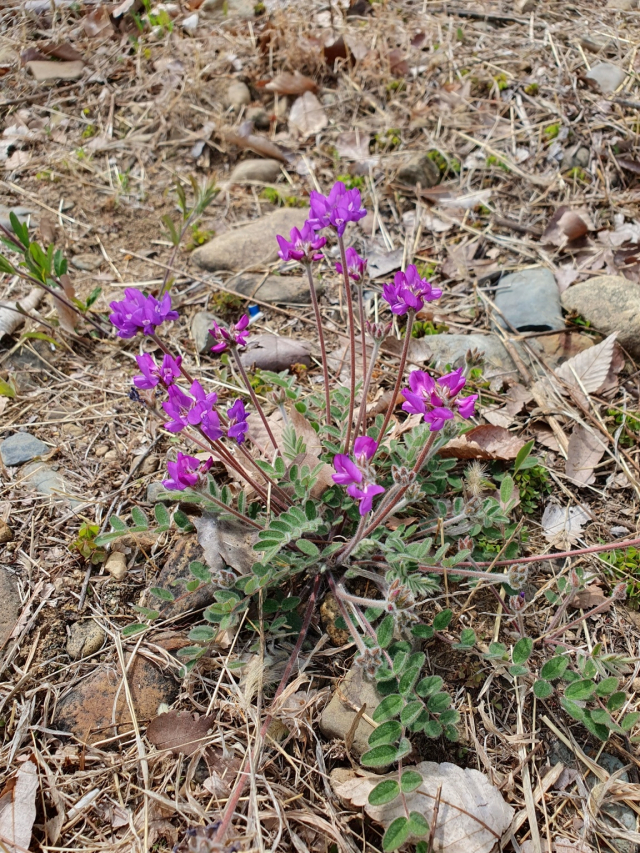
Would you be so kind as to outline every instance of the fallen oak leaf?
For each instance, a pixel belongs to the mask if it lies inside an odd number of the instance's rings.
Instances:
[[[555,374],[569,387],[580,394],[584,391],[588,393],[596,393],[607,382],[614,356],[614,346],[618,331],[610,335],[602,342],[581,352],[569,359],[555,370]]]
[[[397,779],[397,774],[357,776],[352,771],[332,772],[330,778],[332,786],[337,795],[357,807],[363,807],[368,816],[387,828],[396,818],[405,815],[405,799],[407,810],[419,812],[430,824],[433,819],[434,806],[440,788],[440,802],[436,827],[433,837],[433,853],[489,853],[509,828],[515,812],[484,774],[472,769],[464,769],[447,762],[440,763],[424,761],[413,767],[404,767],[403,770],[415,770],[424,778],[420,786],[403,797],[381,806],[369,805],[369,793],[384,779]]]
[[[565,469],[567,477],[577,485],[588,485],[595,481],[594,469],[601,460],[605,452],[605,446],[602,441],[595,433],[583,426],[578,424],[574,428],[568,444],[566,465]]]
[[[541,521],[544,536],[548,541],[553,542],[560,539],[569,544],[576,543],[583,530],[583,526],[591,520],[590,516],[581,506],[564,508],[554,504],[548,504],[544,511]]]
[[[509,461],[515,459],[525,442],[503,427],[491,425],[481,425],[452,440],[439,451],[439,455],[444,458],[494,460]]]
[[[36,765],[30,760],[22,764],[15,775],[8,780],[0,796],[0,848],[7,853],[23,853],[29,849],[31,842],[33,825],[36,817],[36,797],[38,789],[38,775]]]
[[[583,237],[590,231],[594,231],[594,226],[586,209],[582,208],[575,210],[570,209],[566,206],[560,206],[551,219],[541,238],[541,243],[555,245],[562,250],[567,244]]]
[[[153,718],[147,728],[147,738],[158,749],[162,751],[169,751],[173,754],[189,756],[196,752],[207,738],[209,730],[213,727],[215,720],[214,716],[200,716],[189,711],[171,711]]]
[[[242,149],[250,150],[266,158],[278,160],[290,166],[296,158],[292,151],[288,151],[266,137],[252,132],[253,128],[252,122],[245,122],[238,128],[234,130],[223,130],[219,133],[226,142],[237,146]]]
[[[313,92],[317,91],[317,85],[315,81],[297,71],[293,72],[282,72],[269,81],[257,81],[256,86],[280,95],[300,95],[307,92]]]
[[[327,116],[323,106],[313,92],[307,91],[295,101],[291,108],[288,121],[289,127],[300,137],[305,138],[317,134],[327,126],[328,122]]]

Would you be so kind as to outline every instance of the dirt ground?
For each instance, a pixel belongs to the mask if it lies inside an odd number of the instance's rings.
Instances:
[[[484,0],[461,2],[288,3],[180,2],[155,6],[28,1],[0,3],[0,222],[21,208],[37,239],[63,250],[78,300],[99,292],[88,313],[100,322],[128,284],[156,293],[170,271],[174,304],[181,315],[168,334],[198,377],[229,399],[236,379],[220,359],[197,352],[191,320],[202,310],[231,321],[249,304],[259,304],[263,315],[251,329],[317,344],[311,306],[234,295],[234,270],[205,271],[191,256],[196,247],[284,206],[299,208],[302,225],[310,190],[328,190],[339,175],[359,187],[370,215],[350,233],[356,247],[387,271],[414,261],[445,293],[420,319],[426,345],[432,332],[506,336],[495,331],[495,286],[501,275],[540,267],[551,271],[561,293],[599,275],[624,276],[635,290],[640,283],[640,57],[640,11],[624,3]],[[194,534],[142,535],[123,542],[126,569],[115,577],[94,554],[91,537],[137,505],[152,513],[149,487],[160,480],[177,443],[129,397],[137,343],[99,335],[82,319],[75,333],[64,330],[54,304],[38,290],[26,320],[4,306],[27,300],[33,288],[18,276],[1,274],[0,395],[0,438],[25,430],[49,446],[40,459],[58,477],[55,498],[37,491],[22,466],[0,468],[0,639],[0,808],[26,761],[36,765],[39,783],[31,850],[217,850],[204,835],[185,835],[218,819],[247,746],[254,746],[269,693],[281,675],[292,641],[261,647],[261,676],[252,687],[232,666],[256,654],[256,642],[239,631],[212,646],[193,673],[180,680],[177,654],[198,615],[180,613],[138,639],[121,637],[161,572],[177,577],[200,552]],[[578,310],[567,310],[565,332],[515,334],[517,367],[483,383],[481,422],[529,441],[548,474],[524,485],[525,556],[633,539],[638,534],[640,351],[640,314],[623,345],[612,348],[601,381],[581,395],[549,399],[541,390],[547,373],[609,335],[610,330]],[[624,765],[628,787],[619,796],[632,820],[639,813],[637,731],[611,737],[603,748],[552,700],[524,714],[506,685],[435,639],[426,650],[431,671],[445,675],[463,722],[460,742],[417,742],[417,758],[481,770],[515,809],[514,850],[637,850],[637,826],[605,823],[591,795],[593,763],[607,752],[607,776]],[[317,617],[286,707],[267,738],[235,825],[239,850],[381,850],[381,827],[332,794],[330,770],[358,764],[341,740],[328,741],[318,730],[319,714],[352,660],[355,649]],[[628,711],[639,708],[640,549],[614,563],[595,552],[572,561],[591,573],[596,604],[620,581],[627,583],[628,605],[615,605],[575,629],[575,642],[624,656]],[[162,706],[212,717],[206,745],[178,754],[149,742],[145,728]],[[178,218],[176,181],[192,199],[191,177],[200,185],[212,180],[220,191],[174,255],[163,216]],[[339,279],[326,267],[321,304],[333,350],[343,343]],[[501,629],[493,596],[476,595],[460,624],[488,638]],[[555,541],[542,519],[547,502],[583,509],[583,523]],[[282,164],[277,180],[236,183],[230,173],[247,158],[271,158]],[[82,63],[77,79],[35,80],[33,62]],[[592,464],[575,456],[581,428],[599,435],[602,451]],[[592,77],[601,62],[623,71],[612,91]],[[565,564],[538,563],[531,597]],[[389,351],[375,380],[389,391],[397,362]],[[290,274],[279,262],[256,264],[248,257],[244,270]],[[298,376],[309,392],[318,388],[318,361]],[[484,458],[490,469],[504,460],[502,444]],[[371,282],[372,305],[387,276]]]

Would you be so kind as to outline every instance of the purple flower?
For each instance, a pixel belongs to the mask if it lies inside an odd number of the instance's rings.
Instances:
[[[409,378],[410,389],[404,389],[403,393],[406,401],[402,407],[404,411],[413,414],[421,414],[426,422],[430,424],[430,431],[436,431],[442,429],[446,420],[453,419],[456,410],[465,420],[475,415],[475,405],[478,395],[473,395],[463,398],[457,396],[467,382],[461,368],[440,378],[436,382],[428,373],[421,371],[414,371],[410,373]]]
[[[216,340],[216,344],[210,348],[212,352],[222,352],[229,347],[242,347],[246,346],[249,331],[246,331],[249,324],[249,316],[245,313],[236,324],[231,326],[227,329],[220,327],[214,321],[213,328],[209,330],[210,335]]]
[[[192,383],[189,389],[194,401],[187,415],[187,422],[192,425],[197,425],[201,423],[207,414],[217,402],[217,394],[214,392],[206,393],[199,382],[197,380]]]
[[[162,481],[165,489],[182,491],[186,488],[191,488],[197,485],[199,479],[202,474],[206,473],[213,464],[213,460],[210,456],[207,461],[202,463],[197,458],[178,452],[176,462],[167,462],[167,469],[170,477]]]
[[[172,432],[179,432],[187,426],[187,416],[193,402],[192,398],[175,384],[168,387],[168,395],[169,399],[162,404],[164,410],[169,417],[169,421],[164,424],[165,428]]]
[[[171,310],[171,299],[169,294],[165,294],[160,302],[154,296],[146,296],[139,290],[135,288],[125,288],[123,300],[111,302],[110,306],[113,312],[110,316],[111,323],[118,329],[118,335],[123,338],[130,338],[135,336],[140,329],[147,335],[151,335],[155,332],[155,328],[167,320],[178,320],[178,312]]]
[[[133,377],[133,383],[139,390],[147,390],[153,388],[161,383],[167,387],[173,384],[180,375],[180,366],[182,359],[180,356],[175,358],[165,353],[161,365],[158,366],[152,356],[146,353],[141,355],[136,356],[137,363],[143,375]]]
[[[366,211],[361,205],[361,197],[358,189],[347,190],[343,182],[337,181],[327,197],[313,190],[310,195],[311,214],[308,221],[314,230],[319,230],[326,227],[333,227],[339,236],[343,235],[348,222],[356,222],[366,216]]]
[[[211,409],[205,412],[200,423],[200,427],[205,436],[206,436],[212,441],[216,441],[222,438],[224,433],[221,427],[219,414],[215,410]]]
[[[362,489],[357,485],[349,485],[346,492],[354,499],[359,501],[359,514],[363,516],[370,512],[372,508],[373,498],[377,495],[382,493],[386,490],[381,486],[371,483],[366,483]]]
[[[377,451],[378,443],[373,439],[367,436],[361,436],[354,441],[354,456],[360,466],[365,466],[373,457]]]
[[[393,313],[402,316],[410,311],[418,312],[424,307],[424,303],[433,301],[442,295],[442,289],[433,287],[426,279],[421,279],[415,265],[410,264],[405,272],[399,271],[394,277],[394,282],[383,285],[383,297],[388,303]]]
[[[346,454],[338,454],[334,456],[333,464],[336,472],[332,477],[337,484],[346,485],[358,484],[362,482],[363,478],[363,474],[357,465]]]
[[[364,274],[367,265],[367,261],[358,255],[355,249],[349,246],[346,250],[347,271],[350,278],[356,282],[361,280]],[[338,262],[336,265],[336,271],[340,274],[344,273],[342,264]]]
[[[235,438],[238,444],[244,443],[245,435],[248,429],[247,414],[242,400],[238,399],[234,403],[227,411],[229,422],[227,433],[229,438]]]
[[[287,261],[291,260],[308,262],[320,260],[323,256],[318,250],[326,244],[326,238],[317,236],[310,222],[306,221],[301,230],[295,227],[291,229],[289,242],[285,238],[279,235],[276,238],[280,247],[279,256],[283,261]]]

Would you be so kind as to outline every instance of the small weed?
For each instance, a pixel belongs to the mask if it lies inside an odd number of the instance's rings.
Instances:
[[[404,80],[394,80],[387,83],[386,88],[387,93],[390,94],[400,92],[405,90],[406,84]]]
[[[534,96],[538,94],[539,90],[539,84],[535,83],[531,83],[526,86],[524,90],[525,94],[530,96]]]
[[[78,148],[75,152],[75,156],[76,156],[78,160],[83,160],[87,159],[87,155],[83,149],[82,148]]]
[[[89,560],[94,566],[105,561],[106,557],[106,551],[96,545],[95,538],[99,533],[100,529],[99,525],[84,522],[79,529],[76,539],[70,543],[69,548],[72,551],[77,551],[84,559]]]
[[[623,579],[627,582],[628,603],[636,610],[640,608],[640,549],[632,546],[625,549],[602,553],[601,557],[604,562],[609,564],[611,568],[611,575],[617,580]]]
[[[589,177],[587,173],[580,167],[577,166],[570,169],[567,174],[567,178],[574,180],[579,183],[589,183]]]
[[[254,5],[254,14],[256,17],[262,15],[266,12],[266,7],[264,3],[263,2],[259,2]]]
[[[525,514],[531,514],[540,508],[545,496],[551,493],[552,489],[550,476],[545,468],[539,464],[535,466],[521,470],[514,477],[514,481],[520,493],[520,506]]]
[[[242,310],[244,306],[244,299],[239,296],[221,291],[215,291],[210,298],[210,305],[212,312],[227,321],[234,319]]]
[[[382,148],[386,150],[394,149],[400,146],[401,142],[401,130],[398,128],[390,128],[385,131],[379,133],[374,136],[374,142],[378,148]]]
[[[491,168],[492,166],[496,166],[500,168],[506,172],[510,172],[510,169],[504,161],[500,158],[494,155],[489,155],[486,160],[486,164],[487,168]]]
[[[509,80],[506,74],[500,73],[493,78],[496,85],[499,91],[505,91],[509,86]]]
[[[196,224],[193,224],[191,231],[191,237],[186,247],[187,251],[190,251],[205,244],[215,236],[215,231],[201,228]]]
[[[447,332],[449,327],[441,323],[434,323],[430,320],[424,321],[415,320],[412,330],[412,338],[420,338],[432,335],[441,334]]]
[[[460,161],[455,158],[445,158],[438,150],[432,150],[427,153],[427,155],[435,164],[443,175],[450,171],[458,175],[462,167]]]
[[[88,139],[92,137],[97,133],[97,127],[91,124],[86,126],[82,133],[82,139]]]
[[[561,129],[561,123],[555,123],[546,127],[543,131],[543,133],[548,142],[558,137]]]
[[[360,176],[354,176],[346,174],[337,176],[339,177],[336,179],[344,183],[347,189],[354,189],[364,190],[366,185],[365,184],[365,179]]]
[[[57,182],[61,179],[50,169],[46,169],[36,173],[36,179],[46,181],[53,182]]]
[[[261,191],[260,198],[264,199],[270,203],[280,207],[291,207],[295,208],[300,207],[307,207],[307,202],[303,199],[301,199],[296,196],[286,195],[281,191],[275,187],[267,186]]]
[[[622,429],[619,434],[619,442],[622,447],[636,447],[640,438],[640,412],[623,412],[617,409],[609,409],[606,414],[613,420],[609,425],[609,430],[612,434],[617,432],[622,425]]]

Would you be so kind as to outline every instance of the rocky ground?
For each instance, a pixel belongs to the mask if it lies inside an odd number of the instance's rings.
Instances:
[[[339,175],[360,188],[369,213],[348,236],[369,262],[366,311],[376,315],[382,282],[412,260],[445,291],[436,308],[423,314],[409,361],[442,369],[472,348],[483,354],[481,435],[459,455],[502,464],[531,438],[548,475],[526,487],[527,554],[635,538],[640,490],[640,279],[639,10],[634,0],[425,2],[306,3],[193,0],[155,5],[25,1],[0,4],[1,224],[13,210],[43,244],[55,243],[69,259],[72,291],[98,320],[128,284],[156,292],[169,274],[181,319],[171,329],[171,343],[224,400],[238,380],[207,348],[210,320],[230,321],[249,306],[256,315],[246,368],[294,371],[309,391],[319,387],[318,346],[306,280],[278,260],[275,236],[303,223],[310,190],[327,190]],[[150,588],[188,577],[188,563],[205,555],[198,534],[137,535],[103,555],[93,541],[113,513],[126,516],[134,505],[152,512],[173,440],[128,398],[135,349],[125,341],[94,336],[85,320],[74,331],[41,289],[2,273],[0,315],[0,735],[2,739],[0,822],[21,769],[37,767],[39,792],[23,848],[50,850],[167,850],[219,815],[259,721],[257,697],[231,666],[250,657],[250,643],[239,635],[221,637],[191,676],[180,679],[178,651],[210,592],[164,611],[162,628],[130,641],[120,635]],[[556,707],[521,724],[510,698],[436,641],[429,648],[434,671],[448,675],[465,724],[460,744],[420,743],[420,759],[480,769],[517,812],[512,828],[514,850],[609,848],[631,853],[638,841],[637,731],[599,746]],[[241,849],[380,850],[380,827],[334,795],[328,774],[352,765],[365,746],[375,691],[350,671],[353,652],[327,597],[315,622],[306,665],[279,714],[248,802]],[[614,565],[591,553],[578,562],[593,571],[601,597],[620,579],[628,584],[629,600],[589,621],[584,633],[629,656],[629,710],[638,706],[640,559],[631,549]],[[327,263],[317,283],[336,375],[343,371],[345,343],[339,280]],[[199,186],[213,180],[219,192],[175,253],[164,217],[179,221],[177,182],[192,202],[192,176]],[[279,679],[291,645],[261,651],[264,695]],[[589,790],[619,771],[628,788],[601,812]],[[390,344],[377,380],[389,390],[397,362]],[[473,618],[491,634],[495,625],[478,595]],[[574,522],[550,523],[549,503],[573,514]],[[559,396],[545,380],[559,374],[574,391]],[[190,715],[171,717],[171,738],[157,721],[169,709]],[[205,720],[195,736],[193,713]]]

